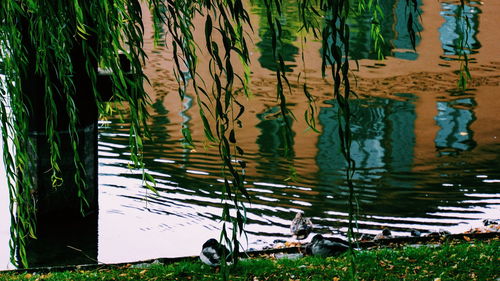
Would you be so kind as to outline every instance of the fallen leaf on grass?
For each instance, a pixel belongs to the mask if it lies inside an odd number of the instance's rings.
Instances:
[[[382,260],[384,261],[380,261],[379,264],[383,267],[389,267],[391,269],[395,266],[391,265],[391,261],[387,260]]]
[[[486,255],[482,253],[480,255],[480,259],[486,259],[488,261],[493,261],[494,259],[494,257],[492,256]]]
[[[302,243],[298,242],[287,242],[289,241],[285,242],[285,246],[288,247],[301,247],[302,245]]]
[[[46,274],[42,274],[39,278],[36,279],[44,280],[50,278],[52,275],[52,273],[50,272]]]

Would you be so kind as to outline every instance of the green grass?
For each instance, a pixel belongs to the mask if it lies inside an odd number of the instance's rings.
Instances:
[[[499,279],[500,265],[500,257],[498,251],[500,244],[498,240],[484,242],[452,244],[442,245],[438,247],[422,247],[416,248],[408,247],[393,249],[379,249],[357,252],[355,257],[356,267],[356,276],[358,280],[493,280]],[[256,259],[244,260],[230,269],[229,280],[347,280],[351,278],[350,261],[351,257],[347,254],[340,257],[323,259],[315,257],[307,257],[295,260],[283,259],[278,260],[268,259]],[[193,262],[180,262],[167,265],[154,264],[147,268],[135,268],[129,267],[115,268],[111,267],[93,270],[80,270],[60,272],[53,272],[46,274],[22,273],[0,273],[0,280],[153,280],[220,280],[221,274],[198,261]]]

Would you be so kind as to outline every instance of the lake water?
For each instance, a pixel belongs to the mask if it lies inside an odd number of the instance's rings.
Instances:
[[[384,1],[383,11],[388,21],[382,28],[387,43],[382,52],[388,57],[383,61],[375,61],[367,30],[369,17],[361,16],[349,24],[353,30],[352,56],[359,60],[359,69],[352,63],[357,83],[353,87],[360,98],[353,100],[353,133],[352,154],[357,166],[354,182],[359,204],[359,233],[378,233],[384,227],[390,228],[395,235],[408,235],[411,229],[426,231],[445,229],[453,233],[461,232],[480,225],[482,219],[500,217],[500,75],[500,54],[497,48],[500,36],[497,30],[498,1],[473,2],[463,11],[472,24],[467,36],[472,80],[467,91],[457,91],[458,56],[451,46],[463,33],[464,21],[454,16],[459,10],[459,1],[420,1],[421,20],[416,52],[411,50],[404,20],[405,1]],[[145,144],[145,161],[147,169],[157,180],[158,196],[143,187],[140,172],[128,170],[128,124],[116,116],[100,122],[99,145],[99,205],[97,261],[107,263],[133,261],[153,258],[198,255],[204,240],[220,237],[222,205],[219,198],[222,188],[218,151],[203,140],[203,129],[194,97],[189,93],[181,103],[177,94],[170,49],[166,47],[153,48],[152,39],[145,41],[149,59],[146,69],[152,83],[148,87],[152,100],[150,124],[154,141]],[[292,84],[292,92],[287,95],[288,104],[298,118],[292,122],[294,138],[290,157],[283,157],[283,139],[280,135],[273,69],[266,54],[270,45],[260,4],[256,1],[251,6],[254,29],[252,55],[252,98],[239,100],[246,108],[242,129],[236,131],[239,144],[245,151],[247,188],[252,197],[251,205],[247,203],[247,239],[243,238],[244,248],[261,248],[276,239],[289,239],[289,223],[300,209],[313,220],[316,232],[343,236],[347,232],[348,189],[344,181],[344,161],[339,151],[337,109],[331,93],[331,81],[322,79],[320,73],[320,44],[309,36],[302,63],[300,49],[300,37],[293,32],[298,19],[286,17],[285,37],[287,74]],[[300,90],[305,70],[310,91],[317,97],[319,134],[307,129],[303,116],[307,104]],[[8,217],[6,194],[0,194],[0,269],[11,268],[8,261]],[[196,145],[195,149],[182,148],[180,129],[183,125],[190,128]],[[202,39],[203,25],[199,25],[194,34]],[[288,181],[293,166],[299,176]],[[292,1],[283,8],[293,10],[296,3]],[[151,38],[151,30],[147,28],[147,38]],[[202,55],[200,65],[207,64]],[[201,77],[208,76],[201,70]]]

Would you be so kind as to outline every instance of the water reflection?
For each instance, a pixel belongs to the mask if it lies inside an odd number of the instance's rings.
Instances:
[[[291,72],[296,67],[295,60],[296,57],[299,52],[299,48],[293,45],[297,39],[297,31],[300,27],[299,23],[300,21],[298,16],[297,5],[294,1],[284,0],[281,7],[283,14],[279,19],[282,29],[278,44],[278,53],[281,54],[285,64],[285,72]],[[273,56],[272,37],[271,31],[267,22],[267,14],[264,2],[264,0],[256,0],[251,2],[252,4],[252,12],[260,16],[258,33],[261,39],[256,45],[260,52],[260,56],[258,60],[261,66],[266,69],[274,71],[277,70],[277,64]],[[277,13],[275,12],[275,17],[277,17]]]
[[[398,58],[409,60],[413,60],[417,59],[418,55],[413,49],[408,31],[408,18],[410,15],[409,9],[413,9],[406,0],[380,1],[380,8],[384,18],[380,27],[384,42],[382,46],[381,53],[384,57],[391,56]],[[350,50],[351,58],[356,60],[365,59],[378,59],[378,55],[374,47],[374,42],[370,35],[374,11],[367,9],[363,11],[357,11],[354,7],[353,16],[347,21],[351,31],[350,42]],[[297,35],[297,31],[300,26],[300,18],[298,17],[297,6],[294,1],[283,1],[283,16],[279,18],[282,28],[281,42],[278,46],[278,50],[283,56],[286,71],[291,72],[296,67],[295,60],[300,50],[293,44],[299,44]],[[258,60],[262,67],[274,71],[276,70],[276,64],[273,59],[270,29],[268,27],[265,6],[262,1],[255,1],[253,5],[253,12],[260,16],[259,21],[259,34],[261,41],[257,42],[256,45],[260,51],[260,56]],[[417,5],[417,12],[411,14],[416,36],[415,46],[418,46],[421,40],[418,31],[422,30],[419,15],[421,12],[422,1],[416,1]],[[352,6],[356,7],[357,3]]]
[[[443,59],[451,59],[451,57],[463,54],[467,54],[468,55],[477,53],[481,45],[477,39],[477,35],[479,31],[479,15],[481,11],[480,7],[481,3],[476,1],[467,2],[463,6],[459,3],[441,3],[442,9],[441,15],[445,21],[439,29],[441,42],[444,55]]]
[[[155,113],[151,118],[153,126],[152,127],[153,130],[152,133],[159,142],[166,142],[170,138],[170,134],[163,128],[170,123],[168,116],[169,111],[165,107],[163,103],[163,99],[158,98],[151,106]]]
[[[387,37],[390,38],[394,38],[392,42],[394,49],[391,56],[402,59],[409,60],[416,60],[418,57],[418,53],[414,51],[411,43],[410,36],[408,32],[408,24],[407,19],[409,16],[409,9],[414,9],[408,6],[409,1],[404,0],[400,0],[395,3],[394,12],[392,16],[395,22],[393,25],[396,33],[394,37]],[[420,33],[423,29],[421,22],[421,16],[422,12],[421,8],[423,4],[421,0],[415,1],[417,6],[417,12],[411,14],[415,32],[415,47],[419,46],[421,39]],[[388,13],[384,13],[388,18]],[[391,26],[387,27],[391,29]]]
[[[470,127],[476,118],[472,110],[476,105],[473,98],[463,98],[450,101],[438,101],[437,104],[438,114],[435,118],[437,124],[440,128],[436,136],[435,141],[436,147],[440,155],[452,155],[462,151],[468,151],[473,149],[476,145],[476,143],[473,139],[473,133]]]
[[[392,0],[388,1],[381,1],[379,2],[383,17],[380,28],[384,41],[381,52],[384,57],[391,56],[402,59],[409,60],[413,60],[417,59],[418,55],[413,49],[408,31],[408,23],[409,11],[414,8],[408,5],[409,1],[403,0]],[[360,13],[349,20],[348,23],[351,29],[351,34],[350,43],[351,49],[350,53],[352,59],[378,59],[373,40],[370,35],[371,25],[373,19],[373,11],[367,10],[364,12]],[[418,33],[422,28],[419,15],[421,12],[422,1],[416,1],[418,9],[418,14],[412,14],[412,21],[415,25],[414,28],[417,32],[415,45],[418,46],[421,39]]]
[[[405,175],[412,170],[415,133],[414,126],[415,116],[414,95],[408,94],[408,101],[400,101],[376,98],[370,99],[362,99],[352,103],[353,116],[352,123],[353,138],[351,148],[353,158],[356,162],[356,172],[353,178],[362,203],[373,203],[379,197],[378,193],[388,193],[387,188],[405,189],[414,187],[415,182],[410,179],[403,179],[397,175]],[[344,171],[346,167],[345,160],[339,155],[340,147],[340,141],[338,135],[338,117],[337,106],[321,108],[319,119],[324,129],[319,138],[316,162],[320,169],[317,180],[325,185],[333,184],[335,188],[328,191],[337,201],[336,205],[346,204],[348,195],[347,187],[344,183]]]

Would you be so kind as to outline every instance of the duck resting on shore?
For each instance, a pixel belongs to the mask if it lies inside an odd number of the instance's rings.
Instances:
[[[310,219],[306,217],[304,217],[302,212],[298,212],[295,217],[292,221],[290,228],[290,231],[292,235],[295,239],[300,240],[306,239],[311,232],[313,227],[313,225]]]
[[[426,236],[431,237],[439,237],[451,235],[452,234],[448,231],[443,229],[439,229],[439,230],[428,233]]]
[[[414,229],[413,228],[410,232],[411,237],[419,237],[421,236],[421,232],[418,230]]]
[[[482,221],[484,226],[496,225],[500,224],[500,219],[485,219]]]
[[[212,238],[208,240],[203,244],[201,253],[200,254],[200,258],[202,262],[212,267],[220,266],[220,264],[223,258],[229,259],[229,255],[230,251],[223,245],[218,242],[217,240]]]
[[[358,241],[366,242],[369,241],[373,241],[373,239],[374,239],[376,235],[372,234],[369,234],[365,233],[363,234],[359,237]]]
[[[318,234],[313,237],[311,241],[306,247],[306,254],[311,255],[317,256],[326,257],[336,256],[341,254],[349,249],[349,246],[347,242],[339,238],[333,238],[335,237],[327,238],[324,237],[320,234]]]
[[[384,228],[381,233],[377,234],[374,238],[374,240],[387,239],[393,238],[392,234],[390,230],[386,228]]]

